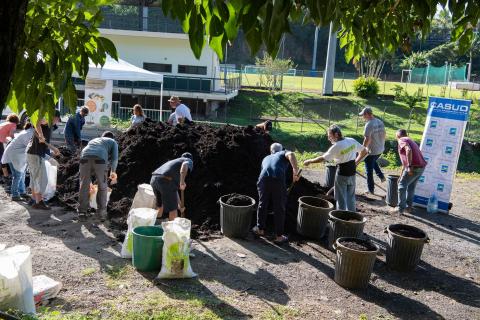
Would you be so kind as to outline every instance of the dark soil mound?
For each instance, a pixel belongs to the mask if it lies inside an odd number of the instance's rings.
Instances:
[[[361,241],[348,240],[344,241],[341,241],[341,244],[346,247],[354,250],[363,251],[375,251],[376,249],[376,247],[368,242],[365,241]]]
[[[227,200],[226,199],[225,203],[232,206],[248,206],[252,204],[252,203],[251,199],[247,196],[234,193],[235,194],[231,194]]]
[[[126,218],[138,185],[144,183],[149,183],[153,171],[167,161],[179,157],[185,152],[189,152],[193,155],[194,167],[192,172],[187,175],[185,195],[186,217],[192,220],[193,228],[203,235],[209,230],[219,230],[219,212],[217,201],[223,195],[235,193],[249,196],[258,200],[256,184],[262,159],[269,153],[269,146],[273,142],[270,136],[251,126],[245,127],[223,126],[218,128],[206,125],[172,126],[162,123],[148,121],[124,133],[120,133],[116,138],[119,145],[118,183],[112,186],[112,192],[108,209],[109,217],[113,227],[126,228]],[[60,164],[57,185],[59,200],[69,207],[76,208],[78,199],[78,154],[72,155],[65,149],[61,149],[62,155],[59,159]],[[295,229],[296,217],[299,197],[305,195],[315,195],[324,191],[319,186],[301,178],[290,192],[287,208],[288,214],[287,227],[290,231]],[[292,229],[288,226],[292,222]]]
[[[395,225],[389,227],[390,231],[394,233],[405,237],[416,238],[421,239],[425,237],[426,235],[424,232],[414,227],[413,227],[406,225]]]

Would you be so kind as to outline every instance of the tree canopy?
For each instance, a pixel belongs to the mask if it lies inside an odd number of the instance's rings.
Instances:
[[[451,40],[458,42],[459,52],[465,52],[469,47],[473,39],[475,27],[480,17],[480,7],[477,0],[301,0],[160,0],[164,14],[179,20],[182,24],[183,30],[188,34],[192,51],[196,57],[200,57],[201,52],[207,42],[222,60],[226,43],[235,39],[240,28],[244,31],[246,39],[253,54],[257,53],[262,44],[271,56],[276,57],[283,33],[289,32],[291,21],[302,21],[320,26],[325,26],[332,22],[339,31],[338,35],[341,47],[346,47],[345,56],[347,61],[358,60],[366,53],[371,57],[380,56],[386,51],[393,52],[399,48],[405,51],[411,51],[411,42],[419,34],[423,37],[427,37],[438,5],[451,12],[453,28],[451,34]]]
[[[75,110],[77,98],[76,91],[72,78],[73,71],[83,78],[88,74],[89,59],[95,63],[103,65],[108,54],[117,59],[116,46],[108,39],[100,36],[98,28],[102,19],[99,5],[108,4],[104,1],[94,0],[75,1],[71,0],[29,0],[27,8],[23,33],[24,42],[17,48],[17,55],[7,103],[12,109],[18,112],[25,109],[34,122],[45,115],[52,119],[54,107],[61,95],[66,105]]]

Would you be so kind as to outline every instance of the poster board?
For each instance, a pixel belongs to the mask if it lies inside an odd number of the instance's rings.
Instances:
[[[89,113],[86,119],[86,124],[94,124],[101,127],[108,127],[110,124],[112,113],[112,102],[113,80],[106,80],[87,78],[85,82],[85,92],[84,103],[89,109]]]
[[[429,197],[433,194],[437,195],[438,200],[438,209],[442,212],[448,212],[451,193],[465,131],[468,120],[471,102],[470,100],[453,99],[437,97],[429,97],[427,116],[424,132],[420,148],[425,159],[428,163],[423,174],[419,179],[418,183],[415,190],[414,205],[422,207],[427,207]]]

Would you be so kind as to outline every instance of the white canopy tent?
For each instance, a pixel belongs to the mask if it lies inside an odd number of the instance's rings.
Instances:
[[[139,81],[148,81],[159,82],[161,83],[160,96],[160,114],[162,114],[163,108],[163,75],[146,70],[133,65],[119,58],[118,61],[107,55],[106,61],[103,66],[95,65],[91,60],[89,64],[89,70],[86,78],[109,80],[116,80]]]

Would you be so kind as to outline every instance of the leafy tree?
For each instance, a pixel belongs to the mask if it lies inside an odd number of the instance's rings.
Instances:
[[[429,59],[428,52],[424,51],[425,52],[414,52],[409,56],[405,57],[400,64],[400,67],[405,69],[409,69],[417,67],[425,67],[428,65]]]
[[[76,72],[82,78],[86,77],[90,60],[97,64],[103,65],[108,54],[117,59],[116,49],[109,39],[101,37],[97,29],[102,19],[99,5],[105,4],[104,0],[90,0],[77,1],[69,0],[29,0],[25,16],[25,24],[20,33],[24,41],[16,48],[16,60],[7,103],[12,109],[18,112],[25,109],[34,122],[45,115],[49,117],[53,116],[54,106],[62,95],[64,99],[65,104],[74,110],[77,98],[75,87],[72,80],[72,73]]]
[[[293,61],[290,59],[274,59],[264,51],[263,58],[256,58],[256,65],[261,67],[260,78],[261,85],[269,89],[269,90],[273,90],[279,87],[278,81],[283,75],[289,71],[289,69],[295,68]]]
[[[235,40],[239,29],[243,30],[252,52],[256,53],[263,44],[271,57],[276,57],[282,35],[290,30],[290,21],[302,20],[307,23],[312,22],[320,26],[325,26],[332,22],[339,30],[340,45],[345,48],[346,61],[357,60],[366,53],[373,57],[381,55],[386,48],[391,53],[400,47],[407,52],[411,47],[411,40],[419,33],[425,38],[430,30],[432,20],[437,10],[437,5],[441,5],[451,12],[453,24],[452,39],[459,42],[462,52],[467,50],[473,38],[473,28],[479,19],[480,7],[477,0],[450,1],[440,0],[421,1],[415,0],[394,0],[376,1],[354,0],[229,0],[196,0],[161,0],[162,10],[167,14],[181,22],[184,30],[188,34],[192,51],[196,57],[200,57],[201,51],[207,42],[222,60],[226,42]]]

